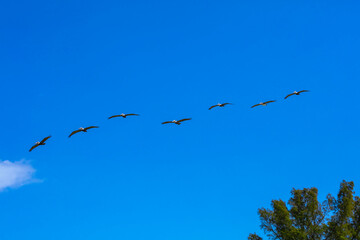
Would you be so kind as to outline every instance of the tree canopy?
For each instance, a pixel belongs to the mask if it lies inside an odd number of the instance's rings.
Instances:
[[[291,192],[291,197],[287,203],[282,200],[272,200],[270,209],[260,208],[258,211],[261,223],[260,227],[269,239],[274,240],[360,240],[360,198],[355,196],[354,187],[354,183],[343,181],[340,185],[340,189],[336,198],[328,194],[325,201],[321,203],[318,200],[318,190],[315,188],[307,188],[300,190],[293,189]],[[255,233],[249,235],[248,240],[264,240]]]

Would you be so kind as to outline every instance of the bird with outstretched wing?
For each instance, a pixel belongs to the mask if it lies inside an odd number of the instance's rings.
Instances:
[[[47,136],[49,137],[46,137],[39,142],[37,142],[30,148],[29,152],[30,152],[37,147],[41,145],[45,145],[46,143],[45,142],[52,136]]]
[[[108,117],[108,119],[119,117],[127,118],[125,117],[129,116],[139,116],[139,114],[129,113],[131,114],[127,114],[121,113],[123,114],[115,115]]]
[[[304,92],[309,92],[309,90],[303,90],[299,91],[294,91],[294,92],[287,95],[284,99],[286,99],[291,96],[295,95],[299,95]]]
[[[77,133],[82,132],[87,132],[87,130],[94,128],[100,128],[97,126],[91,126],[84,128],[82,127],[77,130],[76,130],[72,132],[71,133],[68,137],[70,138],[72,136]]]
[[[271,101],[261,102],[258,104],[253,105],[251,108],[253,108],[259,106],[265,106],[270,103],[275,102],[277,101],[274,100],[269,100]]]
[[[180,120],[176,120],[170,121],[162,122],[162,124],[174,123],[175,124],[180,125],[182,122],[191,120],[191,118],[185,118]]]
[[[223,107],[229,104],[233,105],[231,104],[233,103],[221,103],[223,104],[219,103],[217,104],[212,106],[207,110],[210,110],[215,107]]]

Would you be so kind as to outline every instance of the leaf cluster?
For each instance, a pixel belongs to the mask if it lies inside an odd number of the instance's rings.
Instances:
[[[261,223],[260,227],[269,239],[274,240],[360,240],[360,198],[355,196],[354,187],[354,183],[343,181],[340,185],[340,189],[336,198],[329,194],[326,199],[321,204],[318,200],[318,190],[315,188],[307,188],[299,190],[293,189],[291,192],[291,197],[287,203],[282,200],[272,200],[270,209],[260,208],[258,211]],[[256,234],[250,234],[248,240],[264,240]]]

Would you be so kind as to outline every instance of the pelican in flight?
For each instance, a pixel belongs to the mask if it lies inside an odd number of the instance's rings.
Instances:
[[[139,116],[139,114],[129,113],[131,114],[125,114],[123,113],[119,115],[114,115],[107,118],[109,119],[119,117],[127,118],[125,117],[129,116]]]
[[[162,122],[162,124],[174,123],[178,125],[180,125],[183,121],[187,121],[192,119],[190,118],[184,118],[186,119],[176,120],[170,121]]]
[[[226,105],[231,104],[233,103],[221,103],[223,104],[219,103],[217,104],[212,106],[208,109],[210,110],[215,107],[224,107]]]
[[[259,106],[265,106],[270,103],[275,102],[275,100],[270,100],[272,101],[261,102],[258,104],[252,106],[251,108],[253,108]]]
[[[73,135],[80,132],[87,132],[87,130],[94,128],[100,128],[97,126],[89,126],[91,127],[87,127],[85,128],[81,127],[77,130],[74,131],[68,136],[69,138]]]
[[[309,92],[309,90],[302,90],[298,92],[296,91],[295,91],[292,93],[287,95],[284,99],[286,99],[291,96],[296,95],[300,95],[300,93],[307,92]]]
[[[39,142],[38,140],[30,149],[29,152],[30,152],[37,147],[41,145],[45,145],[46,143],[45,142],[52,136],[47,136],[49,137],[46,137]]]

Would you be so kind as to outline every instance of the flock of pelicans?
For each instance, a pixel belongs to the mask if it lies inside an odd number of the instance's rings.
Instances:
[[[70,133],[69,138],[75,134],[79,133],[80,132],[86,132],[90,129],[96,128],[100,128],[97,126],[90,126],[85,128],[81,127],[77,130],[74,131]],[[47,136],[39,142],[39,141],[34,144],[30,149],[29,152],[30,152],[37,147],[46,144],[46,141],[52,136]],[[179,126],[182,122],[191,120],[191,118],[184,118],[184,119],[168,121],[162,122],[162,124],[166,124],[173,123]],[[122,114],[111,116],[107,118],[110,119],[120,117],[126,118],[128,116],[139,116],[139,114],[129,113],[131,114],[126,114],[122,113]],[[259,106],[266,106],[267,104],[275,102],[275,100],[269,100],[271,101],[261,102],[250,107],[253,108]],[[307,90],[303,90],[299,91],[295,91],[292,93],[287,95],[285,98],[286,99],[291,96],[295,95],[299,95],[304,92],[310,92]],[[223,107],[232,103],[219,103],[215,105],[214,105],[209,108],[209,110],[216,107]]]

